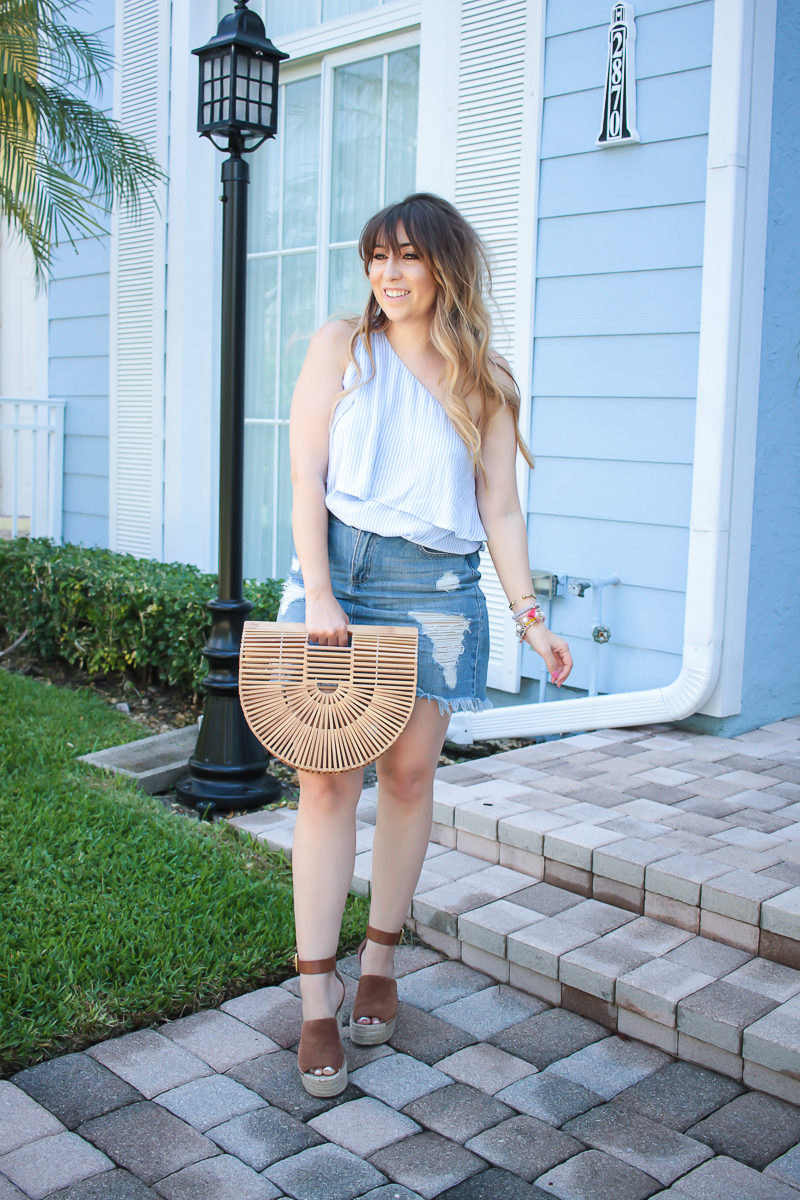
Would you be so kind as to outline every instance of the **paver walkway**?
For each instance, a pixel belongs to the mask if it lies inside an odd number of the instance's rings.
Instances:
[[[687,1200],[797,1200],[800,1195],[800,1109],[696,1065],[676,1061],[662,1051],[615,1035],[589,1019],[545,1003],[418,944],[398,949],[400,1017],[391,1045],[364,1049],[345,1043],[351,1077],[346,1092],[331,1101],[312,1098],[300,1086],[295,1057],[301,1018],[297,979],[234,999],[213,1010],[130,1034],[31,1068],[0,1084],[0,1200],[266,1200],[283,1196],[304,1200],[531,1200],[548,1196],[571,1200],[641,1200],[653,1196]],[[343,963],[351,1005],[358,966],[352,957]]]
[[[556,1006],[560,1004],[611,1029],[800,1105],[800,718],[791,718],[728,740],[666,726],[602,730],[537,744],[439,770],[435,781],[432,841],[407,923],[421,939],[448,956]],[[366,788],[358,805],[354,889],[368,892],[376,811],[375,788]],[[234,818],[232,823],[290,854],[296,813],[284,810]]]
[[[333,1101],[310,1098],[300,1084],[295,1061],[301,1014],[297,978],[152,1030],[142,1030],[39,1065],[0,1083],[0,1200],[271,1200],[434,1200],[645,1200],[800,1200],[800,1108],[789,1102],[800,1094],[800,718],[727,740],[672,729],[604,730],[440,770],[435,791],[434,838],[409,921],[425,942],[398,949],[400,1018],[391,1044],[369,1049],[347,1045],[349,1089]],[[265,811],[233,822],[290,852],[293,814]],[[376,797],[368,789],[360,802],[356,888],[367,890]],[[358,966],[350,958],[343,965],[351,1006]]]

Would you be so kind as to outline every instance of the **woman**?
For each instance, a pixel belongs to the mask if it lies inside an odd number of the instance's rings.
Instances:
[[[373,852],[373,880],[367,937],[358,952],[362,971],[350,1026],[351,1040],[364,1045],[385,1042],[392,1033],[398,1004],[392,959],[421,869],[431,829],[433,780],[451,712],[484,707],[488,640],[486,604],[478,587],[478,552],[485,539],[521,636],[542,656],[557,687],[567,678],[573,665],[566,641],[547,630],[533,596],[526,533],[515,484],[516,449],[533,465],[518,429],[519,395],[507,364],[489,348],[490,323],[482,295],[487,259],[475,231],[448,202],[432,194],[415,194],[373,216],[362,232],[359,250],[373,292],[359,322],[331,321],[314,335],[293,396],[290,421],[295,559],[278,620],[305,622],[310,642],[346,646],[348,623],[415,624],[419,627],[418,699],[402,735],[377,761],[379,798]],[[346,1087],[347,1070],[336,1018],[344,997],[344,983],[335,971],[335,952],[355,854],[355,810],[362,786],[362,770],[330,775],[300,773],[300,800],[293,847],[295,921],[304,1019],[298,1057],[304,1087],[314,1095],[335,1095]]]

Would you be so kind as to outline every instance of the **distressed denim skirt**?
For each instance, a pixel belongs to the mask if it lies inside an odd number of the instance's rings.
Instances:
[[[417,696],[437,702],[441,713],[485,709],[489,637],[486,603],[479,585],[479,552],[464,555],[439,552],[398,537],[388,537],[351,527],[329,513],[328,545],[332,590],[351,624],[390,625],[417,625],[419,632]],[[296,556],[283,590],[277,621],[304,623],[305,617],[304,583]]]

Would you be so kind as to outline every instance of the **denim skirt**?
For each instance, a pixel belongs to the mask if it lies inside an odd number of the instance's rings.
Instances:
[[[350,624],[389,625],[417,625],[419,632],[417,696],[437,702],[440,712],[475,711],[487,707],[486,693],[489,635],[486,601],[479,586],[479,552],[464,555],[439,552],[398,537],[388,537],[351,527],[329,513],[328,544],[332,589]],[[277,621],[305,623],[305,595],[301,571],[296,556],[284,586]]]

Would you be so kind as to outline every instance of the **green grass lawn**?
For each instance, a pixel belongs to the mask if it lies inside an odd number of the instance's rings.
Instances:
[[[129,782],[102,775],[75,761],[76,756],[141,736],[142,729],[89,691],[59,688],[1,670],[0,683],[0,1078],[28,1065],[123,1032],[221,1003],[224,999],[293,975],[294,938],[290,870],[285,860],[222,822],[210,826],[172,814]],[[340,952],[354,946],[366,923],[367,901],[350,896],[345,916]]]

